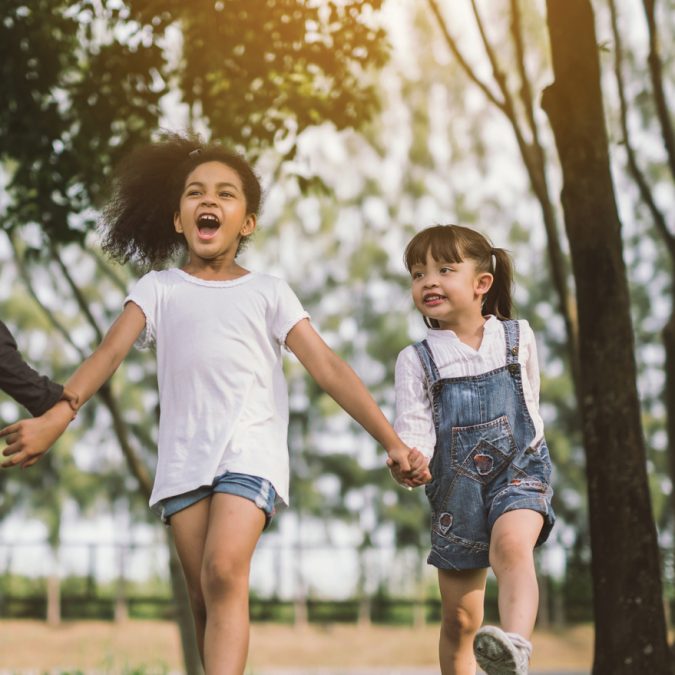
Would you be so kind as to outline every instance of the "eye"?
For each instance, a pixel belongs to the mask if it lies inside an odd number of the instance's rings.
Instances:
[[[231,198],[235,196],[231,193],[232,192],[227,191],[221,191],[219,194],[220,197],[227,198]]]
[[[455,271],[454,270],[454,268],[449,266],[445,266],[440,268],[440,272],[443,274],[444,274]]]
[[[421,278],[423,275],[423,273],[419,271],[416,271],[411,274],[413,280]]]
[[[195,196],[200,194],[200,191],[196,189],[191,189],[186,192],[186,196],[190,197],[191,196]]]

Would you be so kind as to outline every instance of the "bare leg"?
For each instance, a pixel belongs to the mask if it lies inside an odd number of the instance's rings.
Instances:
[[[538,589],[533,554],[534,546],[543,525],[543,515],[526,508],[507,512],[498,518],[492,530],[490,545],[490,563],[497,578],[498,586],[498,603],[502,629],[507,632],[517,633],[528,640],[531,636],[536,618],[538,606]]]
[[[176,548],[184,573],[188,589],[194,621],[197,641],[202,661],[204,661],[204,634],[206,622],[206,607],[201,587],[201,574],[203,554],[207,531],[211,497],[204,499],[172,516],[170,522]]]
[[[486,574],[486,569],[456,571],[439,569],[438,573],[442,604],[442,622],[439,649],[440,666],[442,675],[476,675],[476,663],[473,652],[473,639],[482,622]]]
[[[243,675],[248,652],[249,634],[249,574],[252,555],[265,523],[264,513],[250,500],[233,495],[216,493],[211,500],[208,530],[204,549],[201,582],[206,608],[206,624],[204,642],[204,662],[206,675]]]

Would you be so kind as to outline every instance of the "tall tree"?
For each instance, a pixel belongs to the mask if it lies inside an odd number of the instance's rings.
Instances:
[[[580,397],[586,451],[591,534],[596,644],[593,673],[670,673],[670,662],[663,609],[659,554],[646,474],[646,454],[640,416],[629,293],[623,256],[621,231],[610,170],[593,10],[588,0],[547,0],[548,20],[555,81],[544,92],[542,104],[551,121],[563,173],[562,201],[576,284],[579,313],[579,349],[581,366]]]

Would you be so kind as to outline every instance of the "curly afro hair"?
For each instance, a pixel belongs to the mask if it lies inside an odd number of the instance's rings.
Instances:
[[[262,193],[260,182],[250,165],[243,157],[215,143],[204,143],[198,135],[190,133],[183,134],[163,132],[157,141],[139,147],[133,151],[117,166],[113,176],[111,197],[103,209],[100,225],[104,235],[102,248],[115,259],[124,263],[131,259],[146,265],[165,264],[186,246],[183,236],[175,231],[173,221],[174,215],[179,209],[180,198],[187,176],[200,164],[213,161],[221,162],[237,172],[242,182],[248,213],[257,214],[260,208]],[[240,240],[238,252],[242,249],[249,237]]]

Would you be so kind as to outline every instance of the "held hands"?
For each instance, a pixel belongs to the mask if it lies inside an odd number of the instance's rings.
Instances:
[[[431,474],[428,468],[428,460],[417,448],[409,449],[404,446],[391,451],[388,456],[386,462],[394,479],[401,485],[410,489],[420,486],[431,481]]]
[[[32,466],[46,453],[63,432],[75,416],[72,406],[73,399],[67,399],[59,402],[41,416],[35,418],[22,420],[0,430],[0,437],[4,437],[7,446],[2,454],[9,459],[0,464],[0,468],[10,468],[14,466],[25,468]],[[75,394],[75,403],[77,398]]]
[[[61,399],[67,401],[74,412],[77,412],[79,408],[79,395],[73,391],[65,387],[64,386],[63,393]]]

